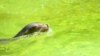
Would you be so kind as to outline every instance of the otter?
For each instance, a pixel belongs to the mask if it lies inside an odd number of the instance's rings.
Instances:
[[[19,31],[13,38],[17,38],[21,36],[33,34],[36,32],[46,32],[50,29],[49,28],[48,24],[38,23],[31,23],[27,25],[23,28],[21,28],[23,29]]]
[[[44,32],[48,33],[52,34],[50,33],[51,31],[51,30],[49,26],[47,25],[49,24],[45,24],[36,22],[35,23],[31,23],[23,27],[14,37],[7,39],[0,39],[0,43],[4,43],[2,44],[6,43],[5,44],[10,42],[13,41],[18,40],[21,36],[25,36],[26,34],[26,36],[31,35],[35,35],[36,32],[36,34],[40,33],[44,33]]]

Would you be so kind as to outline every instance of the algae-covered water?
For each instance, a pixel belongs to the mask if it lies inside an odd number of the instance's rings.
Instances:
[[[50,28],[52,28],[52,30],[54,34],[51,36],[42,35],[36,36],[32,36],[28,38],[22,38],[18,40],[14,41],[10,40],[7,42],[0,42],[0,56],[100,56],[100,52],[99,54],[100,48],[100,0],[0,0],[0,38],[9,39],[16,35],[24,26],[30,23],[35,22],[40,22],[49,24]]]

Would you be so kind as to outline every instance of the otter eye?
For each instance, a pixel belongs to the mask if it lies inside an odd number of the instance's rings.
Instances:
[[[48,24],[47,25],[46,23],[47,27],[49,27]]]

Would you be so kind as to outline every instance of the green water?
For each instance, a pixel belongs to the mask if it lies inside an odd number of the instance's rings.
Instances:
[[[20,31],[23,27],[29,23],[34,22],[40,22],[49,24],[49,25],[52,29],[54,34],[51,36],[39,35],[41,36],[33,36],[30,38],[26,38],[24,39],[22,38],[18,40],[14,41],[8,41],[8,43],[0,43],[0,56],[100,56],[99,50],[100,52],[100,18],[100,0],[0,0],[0,34],[0,38],[7,38],[7,39],[11,38]]]

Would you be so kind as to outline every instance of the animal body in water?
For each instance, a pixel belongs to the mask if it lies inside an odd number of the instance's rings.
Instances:
[[[50,29],[49,28],[48,24],[38,23],[31,23],[27,25],[23,28],[23,29],[16,34],[13,38],[15,38],[26,35],[33,34],[36,32],[46,32]]]

